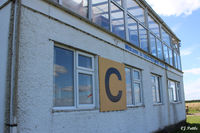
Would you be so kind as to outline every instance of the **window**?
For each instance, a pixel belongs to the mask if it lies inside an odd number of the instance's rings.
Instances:
[[[147,52],[148,52],[149,47],[148,49],[147,35],[147,31],[143,26],[139,25],[139,30],[140,40],[140,44],[141,48]]]
[[[60,4],[69,9],[75,12],[84,17],[88,17],[88,0],[59,0]]]
[[[129,41],[135,45],[139,47],[139,43],[138,30],[137,23],[134,19],[129,16],[128,17],[128,27]]]
[[[169,60],[168,47],[166,45],[162,45],[164,46],[164,55],[165,63],[166,61],[169,65]]]
[[[181,95],[180,88],[181,90],[180,86],[180,83],[175,81],[169,80],[168,81],[168,88],[169,98],[170,102],[177,102],[181,101]]]
[[[155,36],[152,34],[150,34],[150,42],[151,50],[151,54],[157,57],[157,49]]]
[[[177,54],[174,50],[174,67],[178,69],[177,56]]]
[[[156,103],[161,103],[161,82],[160,84],[161,80],[160,82],[160,77],[152,74],[151,77],[152,84],[152,88],[153,102]]]
[[[156,43],[157,41],[157,45],[158,57],[159,59],[163,60],[163,53],[162,44],[160,40],[156,39],[157,40]]]
[[[142,104],[142,88],[141,84],[142,86],[141,79],[141,71],[136,69],[126,67],[125,69],[126,75],[126,81],[127,97],[127,106],[141,106]]]
[[[127,11],[137,19],[143,24],[145,24],[145,20],[144,9],[143,8],[139,6],[140,5],[136,3],[135,0],[127,0]]]
[[[110,24],[109,20],[108,7],[108,0],[95,0],[95,1],[93,0],[92,3],[93,22],[102,27],[108,30],[109,30],[109,26]]]
[[[156,36],[160,37],[160,32],[158,23],[150,16],[148,14],[148,20],[149,28]]]
[[[95,91],[94,84],[94,57],[91,55],[80,52],[74,50],[66,49],[55,46],[54,49],[54,107],[66,107],[72,109],[90,109],[95,107],[94,96],[94,89]]]
[[[111,4],[111,17],[112,21],[111,19],[112,23],[111,21],[112,25],[112,32],[122,38],[125,39],[125,34],[124,19],[124,14],[122,10],[114,4],[112,2]]]
[[[169,57],[170,65],[173,66],[173,57],[171,48],[169,48]]]
[[[166,43],[169,47],[171,43],[170,42],[170,37],[168,33],[162,28],[161,27],[162,38],[165,43]]]

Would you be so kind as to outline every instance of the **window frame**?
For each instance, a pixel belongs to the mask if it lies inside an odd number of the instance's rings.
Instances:
[[[174,80],[168,79],[168,92],[169,102],[172,103],[181,103],[182,102],[181,99],[181,85],[179,89],[178,90],[177,84],[179,83],[180,85],[180,82]],[[173,87],[172,89],[171,86],[170,82],[173,82],[175,86],[175,94],[174,93]],[[172,92],[172,99],[170,99],[169,92],[170,89]],[[176,96],[176,100],[174,100],[174,95]],[[180,90],[180,92],[177,91]]]
[[[88,110],[95,109],[97,105],[96,104],[96,90],[95,92],[96,86],[96,75],[94,63],[96,63],[95,59],[95,55],[89,54],[72,48],[66,47],[68,46],[63,46],[59,44],[54,44],[53,48],[55,53],[55,47],[61,48],[65,50],[68,50],[73,52],[73,67],[74,73],[71,75],[73,75],[74,97],[74,106],[55,106],[54,100],[55,98],[55,92],[54,94],[55,88],[53,88],[53,111],[65,111],[82,110]],[[78,83],[79,85],[78,79],[78,75],[79,73],[88,74],[88,75],[92,75],[92,84],[93,90],[92,88],[93,94],[93,104],[82,104],[84,105],[79,104],[79,92]],[[92,69],[90,69],[78,66],[78,56],[79,54],[82,55],[89,57],[92,57]],[[55,83],[55,76],[53,76],[53,83]],[[53,72],[54,74],[54,70],[53,68]]]
[[[159,105],[163,104],[163,100],[162,89],[163,88],[162,85],[162,77],[159,75],[152,73],[151,72],[151,77],[153,77],[153,76],[157,78],[158,80],[158,85],[159,89],[158,87],[159,91],[159,98],[160,102],[157,101],[157,94],[155,90],[155,95],[156,101],[154,102],[153,100],[153,104],[155,105]],[[157,89],[156,86],[157,85],[152,83],[152,87],[155,86],[155,89]],[[152,88],[152,89],[153,89],[154,88]],[[152,97],[153,97],[153,96],[152,95]]]
[[[129,108],[134,107],[139,107],[144,105],[143,90],[142,75],[142,71],[139,69],[127,66],[125,66],[125,70],[126,68],[130,70],[131,87],[132,97],[132,104],[129,104],[125,105]],[[134,83],[136,83],[140,85],[140,98],[141,100],[139,104],[136,104],[135,99],[134,87]],[[140,79],[138,80],[133,77],[133,72],[135,71],[139,72]]]

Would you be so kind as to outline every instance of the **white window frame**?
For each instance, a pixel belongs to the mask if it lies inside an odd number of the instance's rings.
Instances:
[[[130,107],[143,106],[143,91],[142,87],[143,89],[142,82],[142,71],[138,69],[126,66],[125,68],[129,69],[130,71],[131,78],[130,76],[131,80],[131,84],[132,98],[132,104],[127,104],[127,107]],[[140,96],[141,102],[137,104],[136,105],[135,98],[134,87],[134,83],[136,83],[140,85]],[[139,72],[140,79],[138,80],[133,77],[133,72],[135,71]]]
[[[163,104],[162,93],[162,87],[161,80],[162,80],[161,76],[157,75],[152,73],[151,76],[153,76],[157,78],[158,80],[158,85],[159,89],[158,87],[159,91],[159,96],[160,102],[157,101],[157,95],[156,91],[155,94],[154,94],[156,99],[155,103],[153,100],[153,104],[157,105],[158,104]],[[156,85],[157,84],[153,84],[152,82],[152,87]],[[157,89],[156,86],[155,89]],[[152,97],[153,97],[153,96],[152,95]]]
[[[171,100],[169,96],[169,101],[172,103],[180,103],[181,101],[181,92],[178,92],[178,88],[177,84],[179,83],[180,85],[180,82],[169,79],[168,80],[168,93],[169,95],[169,90],[173,91],[172,92],[172,98]],[[172,88],[169,86],[171,85],[170,82],[174,82],[175,84],[175,94]],[[176,96],[176,102],[174,99],[174,95],[175,95],[177,95]],[[179,91],[181,91],[181,87],[180,86]]]
[[[61,45],[54,45],[54,49],[56,47],[66,49],[64,50],[69,50],[73,52],[73,56],[74,56],[73,60],[74,64],[73,63],[74,69],[74,75],[73,73],[74,81],[73,83],[74,87],[74,106],[62,106],[58,107],[54,105],[53,106],[53,110],[55,111],[59,111],[64,110],[62,111],[78,110],[82,110],[95,109],[96,105],[96,101],[95,99],[96,95],[95,88],[96,88],[95,81],[95,76],[94,59],[94,55],[89,54],[87,53],[81,52],[71,48],[65,47]],[[92,88],[93,94],[93,104],[79,104],[79,99],[78,76],[79,73],[88,74],[88,75],[92,75],[92,84],[93,90]],[[92,69],[82,67],[78,66],[78,56],[79,54],[82,55],[93,58],[92,59]],[[53,94],[54,98],[55,98],[55,93],[54,96]],[[55,78],[54,76],[54,80],[55,82]]]

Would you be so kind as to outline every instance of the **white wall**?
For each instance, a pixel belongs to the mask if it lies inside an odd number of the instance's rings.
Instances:
[[[42,133],[46,132],[51,133],[95,133],[103,133],[119,132],[123,133],[134,132],[143,133],[155,131],[164,127],[178,122],[185,119],[184,102],[177,104],[168,104],[166,75],[165,70],[158,66],[144,60],[124,50],[124,43],[110,35],[106,34],[84,22],[52,6],[40,1],[34,2],[23,0],[23,5],[36,9],[47,15],[49,15],[57,18],[60,22],[54,20],[45,15],[34,12],[28,8],[22,6],[20,37],[19,58],[18,92],[18,112],[17,116],[18,126],[18,132],[23,133]],[[145,106],[142,107],[130,108],[124,111],[102,112],[98,109],[90,111],[53,112],[53,41],[50,40],[58,41],[64,45],[80,49],[116,61],[127,64],[142,69],[143,81],[144,102]],[[161,105],[153,105],[152,94],[150,77],[150,73],[155,73],[162,76],[163,94],[163,99],[164,103]],[[182,75],[177,72],[175,73],[169,72],[168,76],[172,79],[182,81]],[[82,30],[82,31],[73,28],[68,25],[74,25]],[[99,39],[93,37],[97,36]]]
[[[6,82],[6,78],[7,64],[8,46],[9,27],[10,22],[10,18],[11,4],[8,4],[8,5],[1,9],[0,12],[0,32],[1,30],[0,35],[0,76],[1,74],[0,79],[0,133],[3,133],[4,120],[5,102],[5,98]]]

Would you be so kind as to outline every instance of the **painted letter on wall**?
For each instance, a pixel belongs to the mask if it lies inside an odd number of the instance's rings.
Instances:
[[[125,110],[126,108],[126,95],[125,76],[125,70],[124,72],[125,67],[124,64],[123,64],[113,61],[100,57],[99,58],[99,76],[100,94],[100,110],[101,112],[106,111]]]

